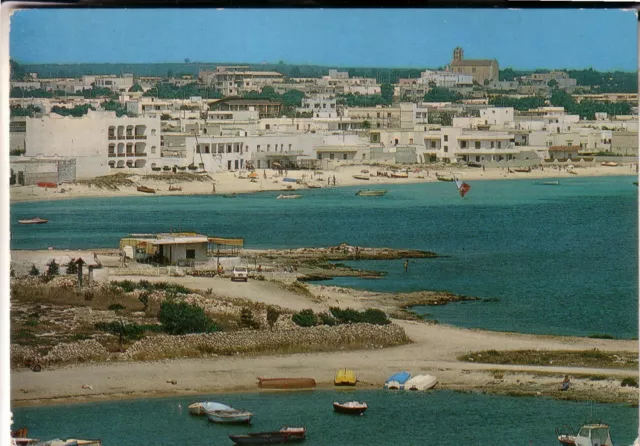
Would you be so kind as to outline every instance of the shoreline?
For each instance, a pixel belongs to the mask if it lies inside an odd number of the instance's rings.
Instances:
[[[122,187],[118,190],[101,189],[73,183],[62,185],[54,190],[41,188],[34,186],[9,186],[10,204],[33,202],[39,202],[85,198],[100,198],[156,196],[187,196],[241,194],[250,194],[264,192],[282,192],[303,191],[309,188],[303,183],[314,184],[323,188],[336,188],[361,186],[365,189],[375,186],[382,186],[394,184],[437,183],[436,173],[444,176],[457,175],[462,181],[506,180],[525,180],[554,179],[589,177],[628,176],[637,178],[638,174],[630,170],[628,164],[615,167],[597,166],[582,167],[576,166],[573,175],[550,164],[545,170],[535,169],[528,173],[508,172],[503,168],[488,168],[484,171],[477,168],[452,168],[414,167],[421,170],[417,173],[411,171],[408,178],[401,179],[373,176],[368,181],[358,180],[352,176],[361,174],[361,170],[380,171],[387,171],[387,166],[372,166],[366,165],[342,166],[333,171],[324,171],[311,177],[311,171],[298,170],[289,172],[286,177],[297,179],[304,184],[284,183],[274,170],[257,169],[263,173],[255,184],[246,178],[240,178],[234,173],[230,172],[207,174],[211,179],[196,181],[184,181],[173,185],[171,174],[166,175],[166,180],[147,180],[140,175],[132,175],[131,179],[137,184],[146,186],[156,190],[155,194],[146,194],[137,191],[135,186]],[[170,185],[182,187],[182,191],[168,191]],[[327,185],[326,180],[336,178],[336,185]],[[214,183],[216,192],[212,193]],[[64,189],[64,193],[59,192]]]

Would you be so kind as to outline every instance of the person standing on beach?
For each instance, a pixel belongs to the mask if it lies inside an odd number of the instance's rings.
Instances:
[[[408,270],[408,263],[409,265],[408,259],[405,259],[404,265],[404,269],[406,273]]]
[[[334,174],[333,176],[333,184],[335,187],[336,183],[336,178]]]

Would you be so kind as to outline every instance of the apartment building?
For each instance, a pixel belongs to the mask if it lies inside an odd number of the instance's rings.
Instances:
[[[128,171],[143,171],[149,158],[160,157],[160,120],[156,118],[138,117],[116,117],[115,112],[97,111],[90,110],[87,115],[79,118],[62,116],[51,114],[36,118],[27,118],[25,140],[26,156],[42,156],[49,157],[56,156],[76,158],[77,178],[89,178],[110,173],[118,169],[124,169]]]
[[[266,99],[249,99],[227,98],[211,102],[210,103],[210,110],[229,111],[243,111],[258,110],[260,118],[270,118],[280,116],[282,108],[282,103],[278,101],[273,101]]]
[[[115,92],[121,92],[128,91],[134,84],[134,78],[133,74],[124,74],[121,76],[96,76],[94,82],[96,87],[104,88],[108,88]]]
[[[234,96],[244,92],[255,91],[259,91],[265,86],[269,86],[283,82],[285,76],[280,73],[271,71],[251,71],[249,66],[217,66],[214,71],[208,70],[201,70],[197,78],[202,82],[212,86],[218,91],[225,96]]]
[[[470,74],[466,74],[463,72],[458,72],[438,71],[426,70],[421,73],[421,82],[426,85],[433,85],[439,87],[449,88],[463,86],[473,86],[474,77]]]
[[[545,73],[534,73],[528,76],[524,76],[520,78],[520,83],[535,86],[550,86],[551,81],[554,81],[556,86],[561,89],[570,89],[577,86],[577,80],[571,78],[566,72],[560,71],[553,71]]]
[[[335,97],[331,96],[319,95],[314,97],[303,98],[301,107],[297,108],[295,112],[311,114],[311,117],[320,118],[327,118],[338,117],[338,111]]]

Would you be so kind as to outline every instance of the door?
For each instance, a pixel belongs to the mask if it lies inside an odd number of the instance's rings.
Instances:
[[[186,249],[186,259],[195,259],[195,249]]]
[[[231,170],[232,168],[232,161],[230,160],[228,160],[228,170]]]

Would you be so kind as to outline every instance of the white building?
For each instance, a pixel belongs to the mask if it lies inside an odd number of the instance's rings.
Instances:
[[[434,82],[437,87],[448,88],[462,86],[473,86],[473,75],[452,72],[427,70],[423,72],[422,71],[420,80],[424,84],[428,85]]]
[[[134,79],[133,74],[125,74],[121,77],[112,76],[95,76],[95,86],[97,87],[110,89],[115,92],[119,92],[128,91],[134,84]]]
[[[217,66],[214,71],[208,70],[201,70],[198,77],[201,81],[214,87],[218,91],[225,96],[235,96],[242,92],[257,91],[261,90],[265,86],[269,86],[284,82],[284,75],[280,73],[272,71],[251,71],[249,66]]]
[[[322,118],[330,118],[338,116],[336,101],[335,97],[327,96],[315,96],[317,97],[305,98],[302,99],[302,106],[296,109],[297,112],[302,113],[311,113],[311,117]]]
[[[26,156],[56,156],[76,158],[76,176],[80,179],[104,175],[121,169],[134,172],[146,172],[147,159],[160,157],[160,121],[156,118],[134,117],[116,117],[115,112],[95,112],[90,110],[87,115],[79,118],[62,116],[54,114],[37,118],[27,118],[25,142]]]

